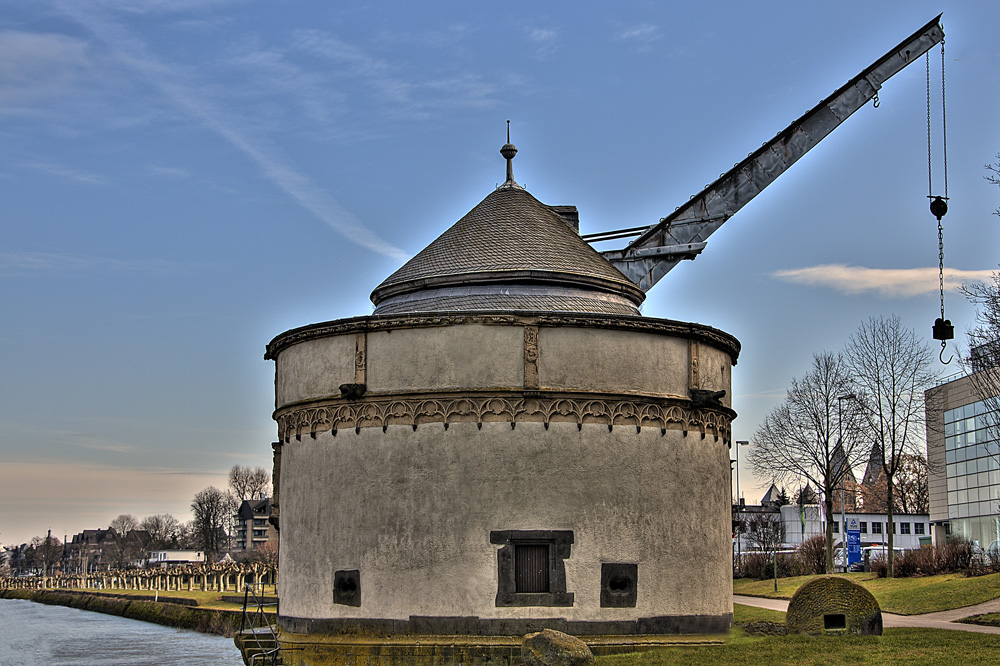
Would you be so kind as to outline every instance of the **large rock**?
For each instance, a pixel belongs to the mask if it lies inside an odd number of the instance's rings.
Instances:
[[[786,617],[788,633],[824,634],[829,633],[846,633],[858,635],[881,635],[883,629],[881,612],[877,601],[867,589],[845,578],[831,576],[817,578],[799,588],[788,605]]]
[[[521,645],[521,655],[525,666],[593,666],[596,662],[591,650],[582,640],[570,635],[550,629],[544,629],[543,631],[526,635]]]

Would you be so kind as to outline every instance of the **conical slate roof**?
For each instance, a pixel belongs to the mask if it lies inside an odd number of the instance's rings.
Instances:
[[[645,294],[581,238],[568,220],[537,199],[511,180],[490,194],[461,219],[384,281],[371,295],[376,314],[481,310],[583,312],[626,315],[636,315]]]

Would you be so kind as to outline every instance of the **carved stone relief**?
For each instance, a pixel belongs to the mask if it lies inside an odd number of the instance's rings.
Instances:
[[[663,435],[668,428],[697,432],[702,438],[709,434],[728,442],[733,413],[726,409],[697,409],[687,405],[627,399],[605,398],[597,399],[576,395],[544,397],[524,397],[517,394],[475,397],[402,397],[366,398],[359,402],[319,404],[283,409],[275,413],[280,438],[286,441],[329,431],[336,435],[339,430],[380,427],[385,431],[390,426],[409,426],[415,429],[421,424],[444,423],[446,430],[449,424],[459,422],[475,422],[481,427],[483,422],[509,422],[512,428],[521,422],[542,422],[547,429],[551,422],[574,423],[580,428],[585,424],[602,424],[611,429],[615,427],[658,428]]]

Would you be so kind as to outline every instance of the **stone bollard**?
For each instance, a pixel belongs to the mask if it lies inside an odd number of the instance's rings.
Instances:
[[[570,635],[550,629],[546,629],[542,631],[526,635],[521,645],[521,657],[525,666],[593,666],[596,662],[591,650],[582,640]]]
[[[786,622],[788,633],[827,634],[881,635],[883,629],[881,612],[877,601],[867,589],[845,578],[828,576],[817,578],[802,586],[793,596],[787,609]]]

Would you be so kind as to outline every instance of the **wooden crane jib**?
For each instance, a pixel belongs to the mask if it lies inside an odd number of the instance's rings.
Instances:
[[[710,235],[801,157],[857,110],[873,99],[877,102],[879,89],[884,82],[944,39],[939,15],[790,125],[704,189],[654,225],[582,236],[591,243],[636,236],[624,249],[601,253],[633,282],[646,291],[683,259],[693,259],[703,250]]]

